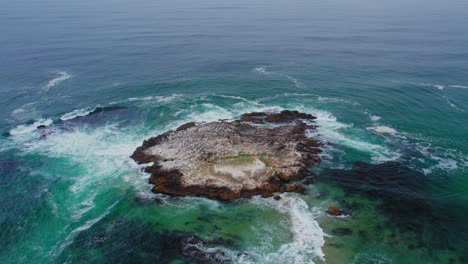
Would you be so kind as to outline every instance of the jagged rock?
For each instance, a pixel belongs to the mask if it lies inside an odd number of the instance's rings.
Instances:
[[[304,193],[305,192],[305,188],[303,186],[296,183],[292,183],[294,184],[289,185],[286,190],[288,192]]]
[[[278,201],[279,200],[281,199],[281,196],[277,195],[276,196],[275,194],[274,199]]]
[[[270,114],[265,117],[265,121],[268,122],[272,123],[287,122],[296,120],[301,119],[308,119],[312,120],[317,118],[309,114],[303,113],[296,111],[288,110],[284,110],[279,113],[271,114]]]
[[[288,122],[301,119],[305,119],[312,120],[317,118],[312,115],[291,110],[284,110],[279,113],[254,112],[253,112],[240,115],[240,121],[249,122],[258,124],[262,124],[266,122],[269,123],[277,123]]]
[[[319,160],[320,145],[317,141],[307,138],[305,134],[306,130],[314,128],[299,120],[293,124],[273,127],[259,127],[244,123],[247,117],[256,117],[265,113],[244,114],[244,121],[228,122],[224,121],[196,124],[192,122],[181,126],[175,131],[169,131],[161,135],[145,140],[141,146],[137,148],[131,157],[139,164],[153,162],[151,166],[146,166],[145,171],[151,174],[150,183],[154,184],[153,191],[157,193],[162,193],[179,196],[189,195],[206,197],[225,201],[259,195],[270,197],[276,192],[305,192],[304,187],[297,184],[285,185],[289,182],[302,179],[307,176],[308,172],[307,168],[316,164]],[[266,118],[272,115],[278,115],[274,120],[288,120],[293,121],[292,117],[311,120],[315,118],[310,115],[293,111],[284,111],[277,114],[266,114]]]

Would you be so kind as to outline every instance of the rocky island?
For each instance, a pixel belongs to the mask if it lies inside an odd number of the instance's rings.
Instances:
[[[151,174],[149,181],[154,185],[153,192],[179,196],[200,196],[225,201],[257,195],[269,197],[281,192],[303,192],[304,188],[298,181],[307,177],[309,167],[319,162],[320,143],[316,140],[306,137],[306,131],[317,127],[313,124],[314,116],[296,111],[285,110],[278,113],[252,112],[241,115],[240,119],[230,122],[221,120],[216,122],[202,123],[187,123],[174,130],[145,140],[141,146],[136,149],[131,158],[140,164],[148,164],[144,170]]]

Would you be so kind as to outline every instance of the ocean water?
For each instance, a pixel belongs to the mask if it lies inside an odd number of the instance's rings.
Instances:
[[[382,2],[366,0],[181,1],[109,1],[5,0],[0,9],[0,263],[198,263],[178,253],[176,246],[181,237],[192,235],[211,242],[204,245],[205,251],[223,250],[229,263],[468,263],[468,2],[460,0],[436,1],[402,0]],[[214,121],[220,119],[234,119],[244,112],[295,109],[317,116],[318,129],[309,133],[324,143],[321,163],[310,171],[318,178],[305,195],[285,193],[280,201],[258,197],[227,203],[198,198],[175,198],[151,193],[147,175],[128,157],[143,140],[189,121]],[[324,213],[329,206],[338,206],[350,212],[348,217],[333,218]],[[38,125],[48,125],[48,129],[38,130]]]

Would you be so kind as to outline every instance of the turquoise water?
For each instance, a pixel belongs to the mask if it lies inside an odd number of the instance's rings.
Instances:
[[[182,236],[194,235],[208,242],[205,251],[222,249],[230,263],[468,263],[468,136],[468,33],[468,4],[463,1],[400,1],[389,3],[370,1],[246,1],[230,2],[204,1],[200,3],[139,0],[135,2],[101,0],[97,1],[64,2],[48,0],[43,2],[5,1],[0,10],[0,59],[0,145],[0,258],[2,263],[192,263],[198,261],[181,255],[175,246]],[[322,163],[310,171],[317,176],[317,183],[308,187],[307,195],[285,194],[280,201],[258,198],[225,203],[199,198],[173,198],[151,193],[147,175],[128,157],[144,139],[177,127],[185,122],[233,119],[246,111],[296,109],[317,116],[318,130],[309,134],[323,141]],[[350,212],[350,217],[334,218],[324,213],[328,206],[338,206]],[[50,126],[45,130],[35,129],[42,124]]]

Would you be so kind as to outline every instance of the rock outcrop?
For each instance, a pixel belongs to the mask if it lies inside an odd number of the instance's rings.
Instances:
[[[295,111],[284,111],[277,113],[253,113],[241,115],[241,120],[230,122],[223,121],[197,124],[192,122],[182,125],[175,131],[169,131],[163,134],[144,141],[142,146],[138,147],[131,157],[139,164],[150,163],[144,170],[151,174],[150,181],[154,185],[153,192],[179,196],[201,196],[225,201],[259,195],[266,197],[272,196],[277,192],[305,192],[304,187],[297,183],[288,184],[289,182],[304,179],[308,173],[308,167],[316,164],[320,160],[318,154],[320,150],[318,141],[308,138],[305,134],[307,130],[316,128],[309,123],[316,117]],[[271,126],[257,126],[250,123],[276,123]]]

